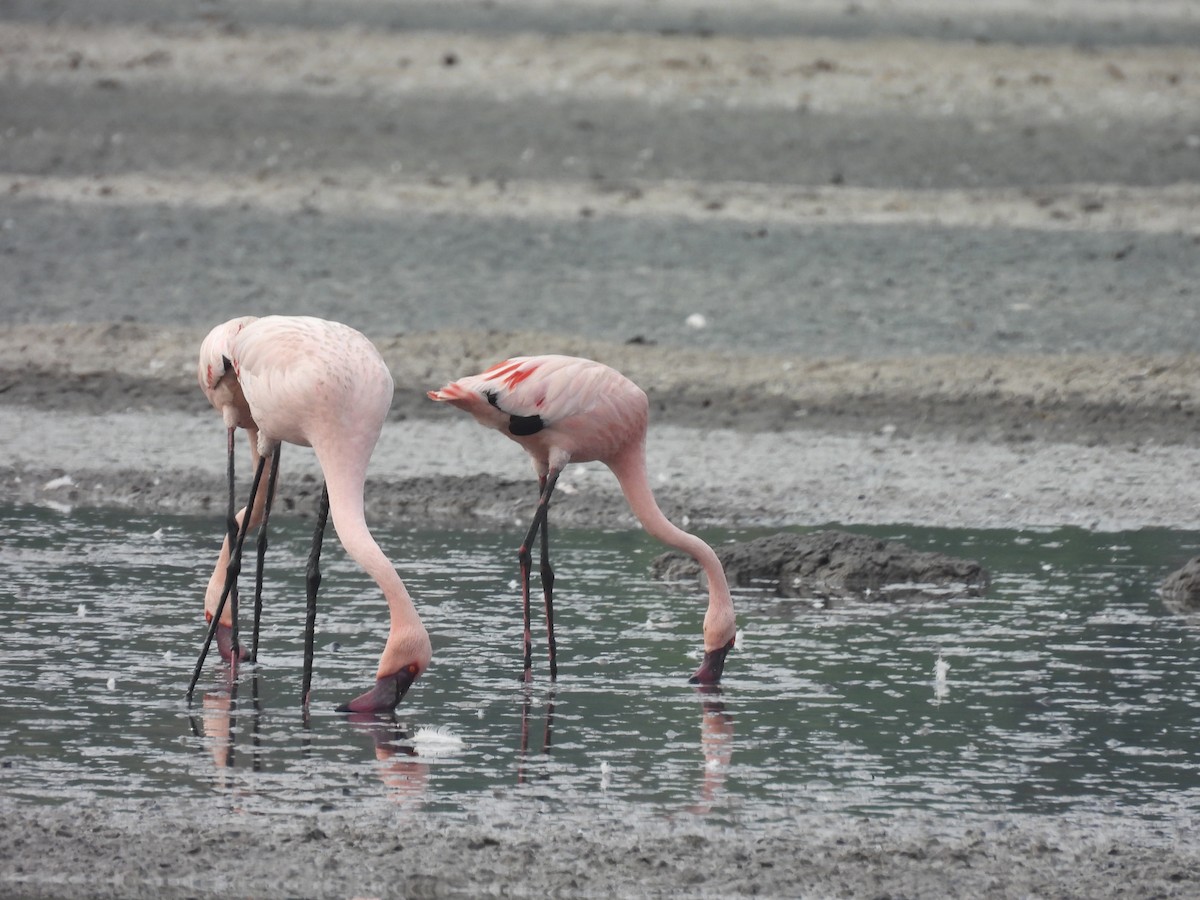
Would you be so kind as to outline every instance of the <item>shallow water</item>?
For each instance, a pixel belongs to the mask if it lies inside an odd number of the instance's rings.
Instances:
[[[899,813],[917,809],[948,814],[988,811],[1064,814],[1115,811],[1150,819],[1194,813],[1200,805],[1200,687],[1193,671],[1200,629],[1165,609],[1155,590],[1163,575],[1200,550],[1199,533],[974,532],[893,527],[863,531],[982,560],[994,574],[988,597],[890,605],[857,603],[830,608],[747,589],[736,596],[743,633],[719,693],[704,693],[685,684],[699,657],[703,594],[650,581],[645,570],[661,548],[639,532],[555,531],[559,682],[547,681],[543,630],[535,629],[535,682],[518,683],[520,627],[513,534],[377,531],[380,543],[402,572],[434,640],[435,663],[405,698],[394,721],[349,721],[332,708],[369,685],[385,632],[385,608],[374,587],[331,539],[326,544],[312,714],[306,723],[299,710],[304,562],[311,526],[297,520],[273,522],[260,663],[244,669],[234,691],[218,662],[208,662],[191,707],[183,697],[201,639],[200,599],[222,526],[212,519],[8,507],[0,510],[4,624],[0,662],[0,756],[5,794],[26,803],[104,802],[114,807],[217,798],[240,809],[272,813],[338,810],[352,815],[395,804],[462,817],[497,804],[541,814],[567,808],[599,815],[696,815],[753,826],[806,812]],[[705,532],[714,541],[755,535]],[[943,681],[934,677],[939,656],[949,666]]]

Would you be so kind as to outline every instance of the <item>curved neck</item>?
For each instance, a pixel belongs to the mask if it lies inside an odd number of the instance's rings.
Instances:
[[[331,519],[339,539],[346,551],[380,587],[390,607],[393,625],[419,622],[419,617],[403,582],[393,566],[376,542],[365,522],[363,498],[363,483],[361,479],[340,477],[335,472],[326,472],[326,482],[329,493]]]
[[[708,584],[709,604],[704,623],[705,647],[710,650],[725,646],[734,636],[736,629],[732,600],[725,572],[715,552],[706,542],[674,525],[661,511],[650,488],[645,466],[644,445],[635,444],[607,463],[614,473],[633,512],[643,527],[652,537],[691,556],[701,566]]]
[[[379,678],[415,661],[425,668],[430,658],[429,639],[415,606],[400,576],[374,539],[365,522],[363,497],[364,487],[363,474],[350,468],[323,465],[330,505],[330,516],[339,539],[346,551],[376,583],[383,593],[389,609],[389,637],[380,661]]]

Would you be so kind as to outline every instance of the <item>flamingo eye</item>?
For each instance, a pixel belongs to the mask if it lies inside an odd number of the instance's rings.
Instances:
[[[485,396],[489,404],[499,410],[498,397],[497,392],[493,390],[489,390],[485,392]]]

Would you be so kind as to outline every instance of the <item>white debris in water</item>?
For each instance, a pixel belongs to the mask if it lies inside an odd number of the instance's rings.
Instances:
[[[171,662],[174,656],[173,651],[169,650],[165,650],[163,654],[163,660],[166,662]]]
[[[86,618],[89,611],[86,604],[80,603],[77,608],[77,616],[80,618]]]
[[[107,687],[109,690],[113,690],[116,688],[117,682],[115,677],[109,677],[107,681]]]
[[[42,485],[44,490],[54,490],[65,487],[70,487],[75,486],[75,483],[70,475],[64,475],[46,482]]]
[[[164,537],[164,530],[161,528],[149,535],[150,539],[157,542],[161,542]]]
[[[461,738],[454,734],[446,726],[422,727],[410,739],[419,756],[432,757],[452,754],[465,747],[465,743]]]
[[[704,329],[708,324],[707,319],[702,313],[692,313],[687,317],[686,322],[687,327],[696,330]]]
[[[65,515],[70,514],[73,510],[73,505],[52,500],[45,499],[41,501],[41,505],[46,508]]]
[[[605,792],[611,782],[611,776],[612,770],[610,764],[606,761],[601,761],[600,766],[600,771],[601,775],[600,780],[600,789]]]
[[[934,697],[935,705],[939,705],[946,697],[948,693],[948,672],[950,668],[950,664],[939,654],[934,667]]]

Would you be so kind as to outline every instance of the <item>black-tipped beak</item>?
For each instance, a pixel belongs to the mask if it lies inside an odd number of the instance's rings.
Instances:
[[[391,713],[395,708],[421,672],[416,663],[402,668],[394,674],[377,679],[375,686],[366,692],[336,708],[338,712],[351,713]]]
[[[720,648],[706,652],[699,668],[689,679],[690,684],[713,685],[719,684],[728,652],[733,648],[736,639],[731,639],[728,643]]]

